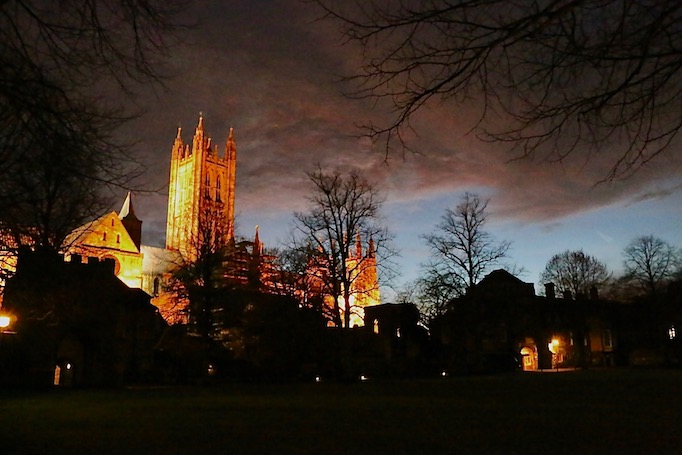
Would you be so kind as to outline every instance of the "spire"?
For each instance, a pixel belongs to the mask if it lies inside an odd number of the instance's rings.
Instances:
[[[369,247],[368,245],[369,250],[368,253],[368,257],[374,257],[375,255],[375,247],[374,243],[373,238],[371,235],[369,241]]]
[[[119,213],[119,218],[139,251],[140,246],[141,248],[142,221],[137,218],[134,212],[131,192],[129,191]]]
[[[263,245],[262,244],[259,237],[259,227],[257,224],[255,227],[254,249],[254,253],[262,254]]]
[[[124,219],[129,218],[133,220],[138,220],[134,212],[131,195],[129,190],[119,213],[119,219]]]
[[[196,130],[196,133],[202,132],[202,134],[204,130],[203,121],[203,112],[200,112],[199,116],[198,123]]]
[[[236,146],[234,137],[233,128],[231,127],[229,131],[229,134],[226,143],[226,151],[225,158],[229,160],[232,159],[234,160],[236,156]]]
[[[181,140],[182,127],[180,126],[178,126],[177,131],[176,139],[180,139]]]
[[[361,237],[359,233],[358,233],[356,237],[355,247],[356,249],[356,257],[358,258],[362,258],[362,250]]]

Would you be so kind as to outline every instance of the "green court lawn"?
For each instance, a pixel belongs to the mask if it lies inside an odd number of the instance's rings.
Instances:
[[[138,388],[122,390],[102,390],[0,391],[0,454],[262,454],[659,454],[682,454],[682,370],[617,370],[556,373],[522,373],[494,376],[454,377],[441,380],[400,381],[372,381],[349,384],[330,383],[308,384],[236,384],[191,388]]]

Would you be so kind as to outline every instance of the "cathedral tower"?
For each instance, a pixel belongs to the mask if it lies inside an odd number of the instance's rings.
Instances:
[[[183,143],[180,127],[172,148],[169,188],[168,213],[166,235],[166,249],[179,251],[187,258],[194,258],[197,242],[200,237],[200,230],[205,229],[201,221],[210,214],[212,225],[226,241],[232,241],[234,237],[234,213],[236,166],[236,148],[232,128],[227,139],[225,153],[221,156],[204,131],[203,116],[200,115],[191,146]]]

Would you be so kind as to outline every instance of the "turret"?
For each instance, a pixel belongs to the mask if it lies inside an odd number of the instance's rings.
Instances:
[[[128,192],[125,200],[119,213],[119,218],[129,234],[139,251],[141,244],[142,221],[137,218],[134,212],[131,195],[131,192]]]

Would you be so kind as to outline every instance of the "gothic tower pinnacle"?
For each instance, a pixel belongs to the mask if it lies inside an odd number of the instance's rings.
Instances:
[[[232,127],[229,133],[224,156],[220,156],[217,150],[213,148],[211,138],[206,137],[203,114],[200,114],[193,138],[191,150],[183,143],[179,127],[172,149],[169,187],[168,210],[166,237],[166,248],[179,251],[188,258],[193,258],[202,219],[207,216],[219,218],[218,228],[227,241],[234,239],[234,204],[236,181],[236,146]]]

